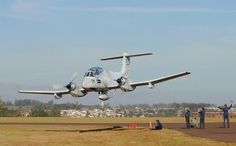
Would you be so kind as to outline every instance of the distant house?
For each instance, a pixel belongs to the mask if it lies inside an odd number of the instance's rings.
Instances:
[[[32,115],[31,111],[25,111],[21,113],[21,116],[24,117],[31,117]]]

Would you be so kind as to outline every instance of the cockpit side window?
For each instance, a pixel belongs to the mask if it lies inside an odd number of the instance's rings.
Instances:
[[[85,77],[86,77],[90,76],[90,72],[86,72],[84,76]]]
[[[94,73],[92,72],[90,72],[90,77],[94,77]]]

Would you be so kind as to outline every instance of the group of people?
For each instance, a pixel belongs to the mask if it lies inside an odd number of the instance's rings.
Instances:
[[[197,127],[197,120],[195,116],[190,122],[190,116],[191,118],[190,111],[191,110],[187,110],[186,115],[185,113],[186,124],[186,128]],[[199,113],[200,121],[200,127],[198,127],[202,129],[205,128],[205,111],[204,107],[197,113]]]
[[[225,129],[226,125],[226,121],[227,122],[227,126],[228,128],[230,127],[229,120],[229,111],[232,107],[232,104],[228,107],[226,103],[224,106],[219,106],[218,108],[222,110],[223,114],[223,126]],[[191,118],[190,111],[191,110],[187,110],[187,111],[185,115],[186,124],[186,128],[197,127],[197,120],[195,116],[190,122],[190,116]],[[201,129],[205,128],[205,110],[203,106],[199,112],[198,112],[200,120],[200,124],[199,128]]]
[[[220,106],[218,107],[221,111],[222,109],[223,115],[223,125],[224,129],[226,126],[226,122],[227,124],[228,129],[230,127],[229,120],[229,110],[232,108],[232,104],[229,106],[228,107],[226,103],[224,106]],[[190,120],[191,117],[190,110],[187,110],[185,114],[186,126],[186,128],[197,127],[197,120],[195,116],[194,118]],[[205,127],[205,109],[203,106],[199,112],[198,112],[200,120],[200,124],[199,127],[200,129],[204,129]],[[162,122],[161,124],[160,120],[156,120],[155,130],[161,130],[163,127]]]

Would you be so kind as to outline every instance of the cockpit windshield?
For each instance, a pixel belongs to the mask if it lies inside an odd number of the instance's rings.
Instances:
[[[85,73],[85,77],[94,77],[100,75],[103,71],[104,70],[100,67],[94,67],[90,68],[88,72]]]

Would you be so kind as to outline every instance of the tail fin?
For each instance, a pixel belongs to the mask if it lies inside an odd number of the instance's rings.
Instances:
[[[146,53],[134,54],[130,55],[126,53],[124,53],[123,56],[119,56],[109,57],[101,59],[102,61],[109,60],[119,59],[123,59],[121,71],[121,75],[125,77],[127,77],[129,73],[130,69],[130,58],[132,57],[136,57],[149,55],[153,55],[153,53]]]

